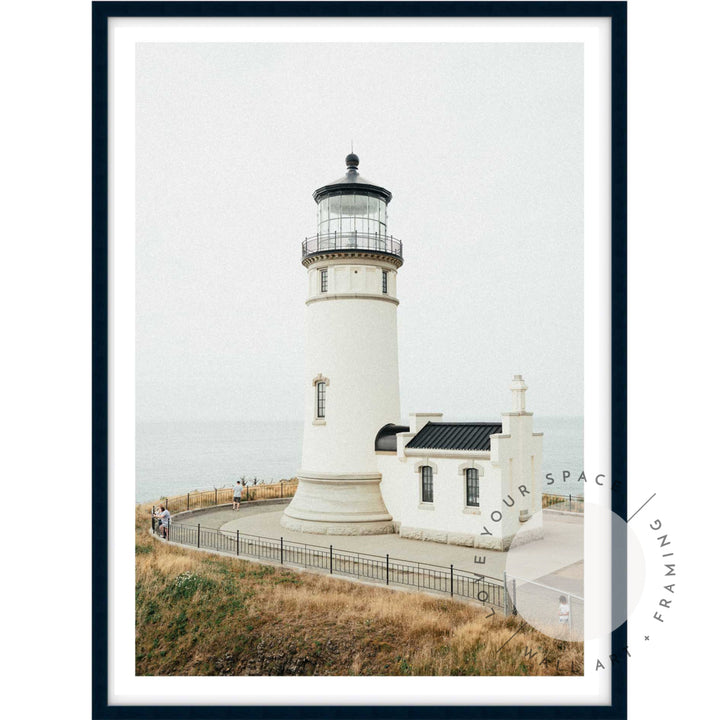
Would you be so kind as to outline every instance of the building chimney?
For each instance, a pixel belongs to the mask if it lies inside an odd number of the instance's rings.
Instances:
[[[442,422],[443,414],[441,413],[410,413],[411,422],[410,427],[412,433],[417,433],[429,422]]]
[[[521,374],[516,374],[510,386],[513,398],[513,403],[512,412],[521,413],[525,413],[525,391],[527,390],[527,386],[524,381]]]

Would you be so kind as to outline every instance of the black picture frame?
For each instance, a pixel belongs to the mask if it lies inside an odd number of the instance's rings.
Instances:
[[[456,16],[545,18],[600,17],[611,19],[611,323],[612,478],[621,491],[612,493],[612,511],[627,519],[626,427],[627,407],[627,283],[626,279],[627,189],[627,6],[625,2],[93,2],[92,23],[92,320],[93,504],[95,521],[108,526],[108,318],[109,298],[108,253],[109,167],[108,144],[108,22],[113,17],[232,17],[255,16],[296,17],[452,17]],[[627,664],[611,664],[611,706],[521,706],[231,706],[209,705],[167,706],[109,705],[108,604],[108,566],[109,538],[94,532],[92,554],[93,629],[92,650],[92,709],[94,718],[287,718],[458,718],[591,718],[618,719],[627,717]],[[626,570],[624,534],[612,531],[613,587],[625,587]],[[627,630],[625,623],[612,632],[611,648],[616,657],[625,657]],[[624,603],[624,593],[614,592],[613,603]]]

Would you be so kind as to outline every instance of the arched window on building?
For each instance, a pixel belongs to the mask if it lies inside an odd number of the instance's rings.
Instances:
[[[479,507],[479,479],[478,470],[475,468],[468,468],[465,472],[465,488],[466,506],[473,507]]]
[[[433,472],[432,467],[426,465],[421,467],[421,498],[423,503],[433,503]]]

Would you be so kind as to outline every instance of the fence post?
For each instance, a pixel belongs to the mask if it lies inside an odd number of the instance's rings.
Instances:
[[[200,523],[198,523],[197,530],[198,536],[197,543],[197,547],[200,548]]]
[[[239,530],[240,529],[236,530],[236,555],[240,556],[239,555]]]
[[[219,489],[215,488],[215,505],[219,504],[218,503],[218,490]]]
[[[280,497],[283,498],[284,498],[284,487],[282,479],[280,482]]]
[[[333,572],[333,547],[331,543],[329,550],[330,550],[330,574],[334,573]]]
[[[507,616],[508,614],[508,601],[507,578],[507,574],[505,571],[503,574],[503,583],[504,595],[503,599],[504,605],[504,615]]]
[[[151,530],[154,534],[155,528],[155,507],[153,504],[151,514]]]
[[[517,615],[516,600],[516,578],[513,578],[512,586],[513,588],[513,615]]]
[[[281,535],[280,540],[280,559],[281,565],[283,564],[284,560],[284,547],[283,538]]]
[[[389,554],[386,554],[386,584],[389,585]]]
[[[187,493],[187,509],[189,512],[190,506],[190,493]]]
[[[450,589],[451,599],[454,595],[454,567],[452,563],[450,566]]]

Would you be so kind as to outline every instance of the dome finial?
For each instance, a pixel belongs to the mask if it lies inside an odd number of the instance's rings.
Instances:
[[[348,170],[357,170],[359,163],[359,158],[352,150],[352,140],[351,142],[351,154],[347,155],[345,160]]]

